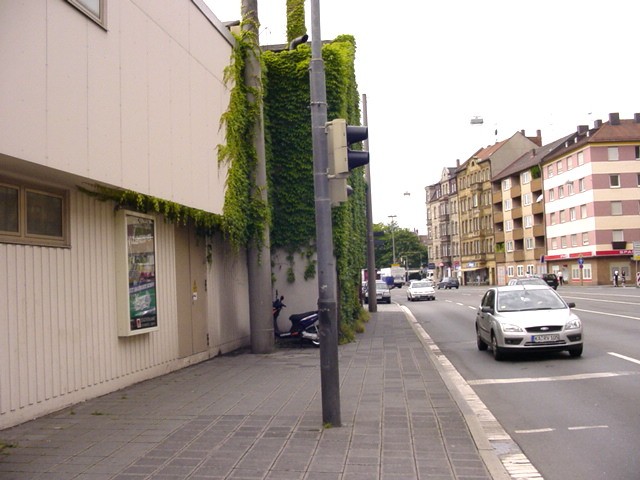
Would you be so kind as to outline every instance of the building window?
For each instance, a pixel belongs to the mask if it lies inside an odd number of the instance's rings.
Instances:
[[[524,206],[527,206],[532,204],[532,197],[531,193],[525,193],[522,197],[522,202]]]
[[[580,192],[584,192],[586,189],[585,184],[585,180],[586,179],[582,178],[578,180],[579,184],[579,190]]]
[[[589,236],[588,232],[584,232],[583,234],[582,232],[582,244],[585,245],[589,245]]]
[[[575,207],[571,207],[573,208],[570,208],[570,221],[575,221],[576,219],[576,211]]]
[[[524,274],[524,266],[522,265],[517,265],[517,275],[519,276],[523,276]]]
[[[578,246],[577,234],[572,234],[571,237],[571,243],[572,247],[574,247]]]
[[[558,188],[558,194],[559,198],[564,198],[564,186],[562,185],[561,184]]]
[[[567,191],[568,195],[573,195],[574,193],[574,187],[573,182],[569,182],[565,185],[567,185]]]
[[[530,183],[531,179],[531,173],[530,171],[526,171],[521,174],[521,184],[526,184]]]
[[[635,158],[636,160],[640,160],[640,146],[636,146],[634,147],[635,151]]]
[[[557,238],[554,238],[551,240],[552,250],[556,250],[558,248],[557,245]]]
[[[525,245],[527,250],[532,250],[534,247],[534,239],[529,237],[525,239]]]
[[[577,155],[577,164],[579,165],[583,165],[584,163],[584,152],[578,152]]]
[[[612,233],[612,241],[615,242],[623,242],[624,240],[624,231],[622,230],[613,230]]]
[[[568,158],[567,156],[567,170],[571,170],[573,167],[573,156],[569,156]]]
[[[16,182],[0,180],[0,241],[10,243],[31,244],[47,246],[68,246],[69,229],[68,224],[68,193],[65,191]]]
[[[555,200],[555,191],[552,189],[551,188],[548,192],[549,202],[550,200],[550,202]]]
[[[513,252],[514,250],[514,242],[510,240],[506,242],[506,251],[509,252]]]
[[[581,218],[587,218],[588,214],[587,207],[587,205],[581,205]]]
[[[637,186],[639,186],[640,188],[640,174],[637,174]]]
[[[532,215],[528,215],[524,217],[524,226],[525,228],[529,228],[532,227],[533,223],[533,217]]]
[[[555,225],[556,223],[556,213],[554,212],[552,213],[550,213],[550,223],[551,225]]]
[[[547,177],[550,178],[554,176],[554,174],[553,165],[549,165],[547,168]]]
[[[510,189],[511,187],[511,179],[509,178],[502,180],[502,190],[505,191]]]
[[[618,174],[613,174],[615,175],[610,175],[610,187],[613,188],[619,188],[620,186],[620,175]]]
[[[512,208],[512,203],[511,199],[506,199],[505,198],[503,207],[504,211],[510,211]]]
[[[106,28],[106,0],[67,0],[68,3],[72,5],[96,23]]]
[[[557,169],[557,173],[560,174],[563,172],[563,165],[562,160],[561,160],[556,163]]]
[[[505,226],[505,231],[508,232],[512,231],[513,229],[513,224],[512,220],[508,219],[510,220],[505,220],[504,224]]]
[[[535,268],[533,264],[528,264],[526,268],[526,271],[528,275],[533,275],[535,271]]]
[[[611,204],[611,215],[621,215],[623,214],[622,209],[622,202],[620,201],[612,201]]]
[[[508,266],[507,269],[507,273],[508,277],[513,277],[514,275],[514,267],[512,266]]]
[[[560,224],[561,223],[565,223],[565,210],[561,210],[559,213]]]
[[[567,249],[567,243],[566,236],[562,236],[561,239],[561,248],[565,249],[566,247]]]
[[[612,161],[616,161],[619,160],[619,154],[618,147],[608,147],[608,160]]]

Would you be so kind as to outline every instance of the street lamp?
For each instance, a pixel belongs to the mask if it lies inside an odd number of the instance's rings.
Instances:
[[[394,234],[395,224],[395,219],[398,215],[389,215],[388,217],[392,219],[391,222],[391,226],[392,246],[392,256],[393,260],[392,263],[394,264],[396,263],[395,242]]]

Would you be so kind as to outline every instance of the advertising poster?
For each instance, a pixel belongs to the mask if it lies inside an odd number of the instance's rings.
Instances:
[[[157,327],[156,285],[155,238],[154,219],[132,215],[127,215],[126,219],[127,237],[127,246],[129,281],[129,318],[131,331]]]

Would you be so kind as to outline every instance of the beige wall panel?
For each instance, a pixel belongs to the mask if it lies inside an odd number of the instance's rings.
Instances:
[[[149,181],[149,122],[153,120],[149,118],[148,104],[149,68],[149,60],[148,55],[149,43],[147,20],[143,13],[134,5],[128,2],[122,4],[120,20],[121,26],[121,78],[122,158],[124,187],[147,194],[151,193]],[[159,191],[154,195],[163,196]]]
[[[42,2],[28,2],[0,1],[0,19],[11,19],[3,22],[0,31],[0,63],[3,67],[0,77],[0,112],[12,112],[12,115],[0,115],[0,152],[34,162],[44,162],[46,149],[46,92],[45,88],[46,70],[46,9],[42,8]]]
[[[46,103],[47,109],[47,157],[45,164],[54,168],[82,175],[86,174],[87,144],[87,97],[88,93],[87,58],[87,30],[89,26],[79,15],[69,16],[69,5],[64,2],[48,2],[47,17],[47,99]]]
[[[88,106],[88,123],[87,130],[88,140],[87,177],[99,179],[113,185],[123,185],[121,141],[120,137],[121,127],[121,102],[120,54],[121,42],[119,37],[110,33],[119,31],[119,22],[121,2],[109,2],[108,6],[109,32],[93,27],[88,29]]]
[[[171,64],[171,58],[166,54],[171,50],[172,42],[157,25],[150,24],[149,35],[149,42],[157,48],[149,49],[149,78],[153,80],[149,82],[149,175],[151,188],[155,192],[163,192],[163,197],[173,200],[173,178],[171,174],[172,156],[172,126],[171,122],[172,110],[171,87],[171,75],[167,74],[174,68]]]
[[[178,45],[172,44],[170,51],[166,54],[170,56],[172,68],[170,73],[171,77],[171,139],[172,143],[171,152],[172,163],[170,172],[173,188],[173,201],[182,202],[182,196],[189,192],[190,184],[189,162],[190,146],[190,115],[189,62]]]
[[[227,43],[221,40],[211,26],[211,24],[197,9],[190,9],[190,41],[189,39],[190,50],[195,60],[199,63],[221,84],[223,83],[223,75],[224,69],[230,62],[232,47]]]
[[[172,42],[176,42],[186,51],[189,47],[189,13],[195,10],[191,4],[191,0],[164,0],[160,2],[157,0],[135,0],[135,5],[148,16],[153,23],[154,23],[172,39]]]

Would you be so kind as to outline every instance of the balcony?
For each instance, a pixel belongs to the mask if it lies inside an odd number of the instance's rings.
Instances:
[[[521,186],[519,185],[512,185],[511,189],[510,190],[510,194],[511,198],[516,198],[521,196]]]
[[[542,201],[538,202],[534,202],[532,205],[532,212],[534,215],[537,214],[543,214],[544,212],[544,206]]]
[[[515,262],[524,261],[525,259],[525,251],[521,249],[517,250],[513,251],[514,261],[517,261]]]
[[[493,213],[493,219],[494,223],[502,223],[504,220],[504,215],[502,211],[503,210],[494,210]]]
[[[534,249],[534,255],[536,260],[539,260],[542,256],[546,254],[546,251],[544,247],[537,247],[535,248]]]
[[[493,204],[501,204],[502,202],[502,192],[500,191],[494,191],[492,195],[492,200]]]
[[[531,191],[534,192],[542,192],[542,177],[538,177],[540,178],[532,179],[531,182]]]
[[[443,242],[449,242],[451,241],[451,237],[450,234],[441,234],[440,237],[440,241]]]
[[[536,237],[541,237],[545,236],[545,226],[543,225],[534,225],[533,228],[533,236]]]
[[[522,218],[523,214],[522,213],[522,207],[513,207],[511,211],[511,214],[513,219]]]
[[[496,263],[505,263],[505,253],[503,252],[496,252],[495,255],[495,259]]]
[[[627,242],[625,241],[612,241],[612,249],[615,250],[625,250],[627,247]]]
[[[519,240],[523,240],[524,236],[524,230],[520,228],[516,229],[514,229],[512,233],[513,240],[517,241]]]
[[[505,240],[505,235],[503,231],[496,231],[494,234],[494,239],[495,243],[503,243]]]

